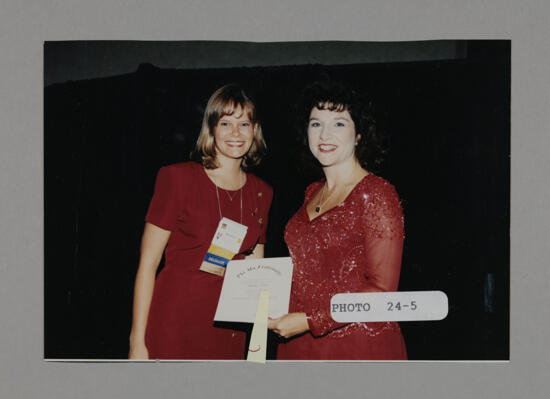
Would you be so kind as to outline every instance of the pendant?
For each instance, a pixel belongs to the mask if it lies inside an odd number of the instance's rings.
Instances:
[[[315,211],[318,215],[320,213],[321,209],[321,208],[319,205],[315,207]]]

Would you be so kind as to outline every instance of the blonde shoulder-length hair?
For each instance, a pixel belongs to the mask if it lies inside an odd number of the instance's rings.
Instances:
[[[204,113],[201,130],[195,146],[194,150],[191,154],[191,159],[201,164],[208,169],[214,169],[219,167],[216,157],[216,150],[214,134],[215,127],[221,118],[226,115],[231,115],[239,108],[245,112],[252,123],[256,128],[251,147],[247,153],[243,158],[241,167],[246,170],[249,167],[258,165],[266,150],[266,145],[263,136],[261,127],[257,117],[256,109],[253,103],[241,87],[234,84],[228,84],[215,91],[209,99]]]

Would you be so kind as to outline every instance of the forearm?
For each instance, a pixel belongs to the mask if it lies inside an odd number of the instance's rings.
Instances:
[[[264,258],[264,244],[257,244],[254,249],[252,253],[250,255],[246,256],[246,259],[253,259]]]
[[[132,326],[130,336],[130,345],[141,344],[145,342],[145,333],[150,306],[154,288],[155,276],[155,270],[144,267],[140,267],[137,272],[134,290],[133,315]]]
[[[308,307],[301,309],[306,314],[308,322],[309,329],[314,336],[322,336],[336,329],[341,328],[350,323],[336,322],[332,317],[330,309],[331,309],[330,302],[332,295],[347,292],[374,292],[393,291],[391,288],[393,285],[391,276],[380,276],[374,275],[360,283],[357,283],[352,286],[342,284],[340,290],[333,290],[329,296],[319,296],[318,301],[308,301]]]
[[[133,316],[132,321],[132,329],[130,335],[130,344],[140,344],[144,342],[149,310],[153,294],[156,272],[160,263],[165,246],[170,236],[170,232],[147,223],[145,227],[141,247],[140,263],[138,269],[134,290]]]
[[[365,282],[364,286],[361,290],[361,292],[388,292],[395,291],[394,287],[398,284],[393,283],[393,279],[389,281],[385,280],[379,281],[375,279],[370,279]]]

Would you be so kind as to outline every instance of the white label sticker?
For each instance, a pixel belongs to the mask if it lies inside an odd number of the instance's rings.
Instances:
[[[224,217],[220,221],[212,242],[212,244],[230,251],[235,254],[239,252],[243,240],[246,235],[248,227]]]
[[[202,271],[218,275],[223,276],[225,272],[225,268],[229,262],[239,250],[246,235],[248,227],[233,221],[224,216],[220,221],[211,244],[206,254],[200,267]]]
[[[411,291],[409,292],[384,292],[350,293],[335,294],[331,299],[331,317],[338,322],[368,322],[401,321],[440,320],[444,319],[448,313],[448,299],[445,293],[441,291]]]

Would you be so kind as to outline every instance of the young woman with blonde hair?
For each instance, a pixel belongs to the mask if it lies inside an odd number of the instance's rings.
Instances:
[[[229,325],[214,324],[214,317],[223,277],[200,269],[220,222],[225,217],[248,228],[238,254],[233,258],[263,257],[268,213],[272,197],[272,188],[255,176],[246,172],[247,168],[258,164],[265,149],[265,144],[254,104],[243,90],[235,85],[227,85],[217,90],[209,99],[204,115],[201,131],[192,157],[194,161],[167,166],[160,169],[156,181],[154,195],[147,213],[141,248],[141,255],[135,285],[132,330],[130,336],[130,359],[244,359],[246,332]],[[154,279],[164,252],[166,265]]]

